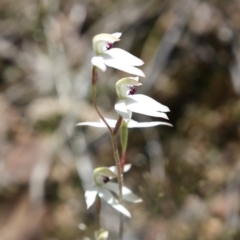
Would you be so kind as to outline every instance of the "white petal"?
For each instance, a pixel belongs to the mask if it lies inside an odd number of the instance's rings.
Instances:
[[[106,57],[102,56],[104,57],[104,62],[107,66],[112,67],[125,72],[138,76],[143,77],[145,77],[145,75],[142,70],[138,69],[138,68],[128,65],[123,62],[121,62],[115,59],[111,58],[104,56]]]
[[[172,124],[165,122],[154,121],[150,122],[138,122],[132,119],[128,121],[128,128],[143,128],[152,127],[156,126],[161,125],[171,126],[172,128]],[[100,128],[106,128],[106,125],[100,119],[100,122],[84,122],[76,124],[76,126],[90,126]],[[108,123],[110,127],[114,128],[116,124],[117,121],[112,119],[105,118],[105,119]]]
[[[168,120],[168,116],[164,113],[155,111],[155,110],[150,109],[146,106],[135,106],[131,108],[131,111],[134,112],[141,114],[143,114],[149,116],[156,117],[160,117]]]
[[[123,205],[119,204],[119,203],[116,198],[115,199],[111,192],[110,193],[107,189],[102,187],[103,188],[100,188],[98,193],[99,197],[101,197],[103,199],[110,205],[118,211],[127,216],[127,217],[131,217],[131,214],[130,213]]]
[[[106,125],[102,122],[84,122],[76,124],[76,126],[90,126],[100,128],[106,128]]]
[[[131,214],[130,213],[124,206],[119,203],[118,203],[111,205],[111,206],[124,215],[130,218],[131,218]]]
[[[104,61],[102,57],[103,56],[96,56],[92,58],[91,61],[92,64],[100,69],[104,72],[106,71],[106,64],[105,66]]]
[[[123,170],[123,172],[125,172],[129,171],[132,165],[130,164],[125,164]]]
[[[103,187],[99,188],[98,194],[100,198],[104,199],[109,205],[115,204],[118,203],[117,199],[113,196],[111,192],[108,192],[110,191],[106,189],[105,186],[101,186]]]
[[[168,107],[162,104],[161,104],[150,97],[147,96],[142,94],[137,94],[133,95],[128,95],[128,97],[126,99],[126,104],[128,107],[132,105],[134,107],[135,104],[139,105],[146,106],[151,109],[157,111],[164,112],[168,112],[170,111]]]
[[[103,58],[104,56],[104,55],[108,57],[110,56],[110,57],[115,59],[121,62],[123,62],[127,65],[136,66],[140,66],[144,64],[144,62],[140,59],[136,57],[128,52],[122,49],[118,48],[112,48],[108,50],[103,54]]]
[[[117,169],[117,167],[116,166],[112,166],[108,168],[116,175],[118,174]],[[124,167],[123,172],[126,172],[130,170],[131,166],[131,164],[125,164]]]
[[[143,128],[152,127],[156,126],[161,125],[171,126],[172,128],[172,124],[165,122],[151,121],[153,122],[138,122],[131,119],[128,123],[128,128]]]
[[[112,33],[111,35],[118,39],[121,37],[122,33],[120,32],[115,32],[117,33]]]
[[[87,205],[87,209],[93,204],[96,198],[98,191],[98,187],[96,186],[94,186],[90,188],[86,191],[84,197],[85,195],[85,200]]]
[[[98,122],[84,122],[76,124],[76,126],[90,126],[100,128],[106,128],[106,126],[104,122],[100,119],[100,121]],[[106,118],[105,119],[106,121],[110,127],[114,128],[116,125],[117,120]]]
[[[126,201],[134,203],[138,203],[142,202],[142,199],[140,198],[135,194],[128,188],[124,186],[123,187],[122,189],[123,199]]]
[[[119,100],[115,105],[115,109],[118,113],[120,115],[125,119],[128,119],[126,120],[130,119],[132,114],[131,111],[128,110],[125,103],[125,100]]]
[[[128,95],[125,101],[128,110],[130,110],[130,111],[142,114],[155,117],[161,117],[167,119],[168,119],[167,115],[165,113],[159,112],[161,109],[166,111],[167,109],[168,111],[168,107],[165,106],[148,97],[144,95],[140,95]],[[144,101],[141,100],[145,99],[147,103],[146,105]],[[153,105],[150,104],[153,103]],[[134,97],[137,96],[136,98]],[[144,96],[143,98],[141,97]]]
[[[105,119],[106,121],[110,127],[114,128],[116,126],[117,120],[106,118]],[[101,119],[99,120],[102,122],[103,122]]]
[[[129,202],[136,203],[142,202],[142,199],[141,199],[136,195],[128,188],[124,186],[123,187],[122,189],[123,199]],[[111,191],[112,191],[118,195],[119,195],[119,190],[118,185],[117,183],[107,182],[109,183],[105,184],[105,187]]]

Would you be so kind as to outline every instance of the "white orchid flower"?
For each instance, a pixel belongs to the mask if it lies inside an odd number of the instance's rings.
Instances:
[[[119,48],[112,48],[114,42],[120,41],[121,33],[117,32],[118,33],[108,34],[104,33],[96,35],[92,40],[93,44],[93,48],[97,56],[95,56],[91,59],[91,63],[95,66],[102,70],[104,72],[105,72],[107,67],[106,66],[115,68],[122,71],[138,76],[142,77],[146,77],[142,70],[139,69],[134,66],[140,66],[144,64],[144,62],[140,59],[136,57],[124,50]]]
[[[95,169],[94,172],[94,177],[95,185],[87,189],[85,193],[85,198],[88,209],[95,201],[97,196],[98,196],[103,199],[110,205],[118,211],[128,217],[132,217],[129,211],[122,205],[119,202],[113,195],[112,192],[116,194],[117,195],[119,195],[119,188],[117,183],[110,182],[111,179],[116,178],[117,178],[117,171],[116,167],[112,166],[114,167],[100,167]],[[123,186],[122,191],[123,200],[125,200],[129,202],[136,203],[142,202],[142,199],[141,199],[137,196],[129,189],[127,187]],[[124,167],[123,171],[125,172],[129,170],[131,166],[130,164],[126,164]]]
[[[168,107],[159,103],[153,99],[145,95],[141,94],[135,94],[136,90],[136,86],[138,86],[142,85],[142,84],[138,82],[139,77],[127,77],[129,78],[124,78],[117,81],[116,86],[116,91],[119,98],[119,100],[115,105],[115,109],[118,113],[120,115],[127,121],[131,119],[132,115],[132,112],[134,112],[150,116],[163,118],[168,119],[167,115],[164,113],[170,111]]]
[[[156,121],[148,122],[138,122],[134,120],[130,119],[127,123],[127,127],[130,128],[143,128],[152,127],[160,125],[172,126],[172,124],[165,122]],[[104,122],[101,119],[97,122],[93,122],[89,121],[76,124],[76,126],[90,126],[98,128],[106,128],[106,126]],[[105,119],[106,121],[111,128],[113,128],[116,126],[117,120],[106,118]],[[123,121],[125,121],[124,119]]]

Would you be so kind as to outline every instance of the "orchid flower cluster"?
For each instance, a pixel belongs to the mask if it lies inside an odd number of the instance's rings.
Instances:
[[[109,167],[99,167],[94,170],[93,175],[94,184],[85,191],[85,197],[87,208],[91,207],[95,202],[96,206],[97,214],[100,214],[101,199],[104,200],[116,210],[127,217],[131,217],[130,213],[124,205],[124,200],[135,204],[143,201],[128,188],[123,185],[123,174],[131,169],[131,164],[125,164],[126,160],[127,145],[128,139],[128,128],[141,128],[152,127],[162,125],[173,126],[169,123],[160,121],[144,122],[138,122],[132,119],[132,113],[144,114],[150,116],[163,118],[169,120],[166,113],[170,111],[168,107],[161,104],[148,96],[141,94],[136,94],[137,87],[143,85],[139,81],[139,77],[145,77],[144,72],[138,67],[144,64],[142,60],[122,49],[113,47],[113,43],[120,41],[121,33],[117,32],[112,34],[105,33],[96,35],[93,39],[93,48],[96,55],[90,60],[93,66],[92,75],[92,100],[94,107],[100,118],[99,121],[86,122],[78,123],[77,126],[90,126],[98,128],[108,128],[111,138],[115,166]],[[98,107],[96,99],[96,87],[98,79],[98,69],[105,72],[108,66],[130,74],[131,76],[123,78],[117,81],[115,85],[116,89],[116,93],[119,99],[115,105],[114,108],[118,116],[117,120],[104,117]],[[99,229],[95,233],[95,239],[108,239],[108,232],[101,228],[99,222]],[[119,153],[116,135],[120,131],[121,141],[121,156]],[[123,219],[121,215],[119,229],[119,237],[121,240],[123,233]],[[117,178],[117,183],[112,181]]]

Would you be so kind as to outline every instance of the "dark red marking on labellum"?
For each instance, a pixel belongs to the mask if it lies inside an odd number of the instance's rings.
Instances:
[[[106,183],[110,181],[110,178],[105,176],[103,176],[103,182]]]
[[[136,86],[132,85],[134,86],[129,86],[130,92],[129,90],[129,95],[134,95],[136,91]]]
[[[106,49],[109,50],[113,47],[113,43],[109,42],[107,42]]]

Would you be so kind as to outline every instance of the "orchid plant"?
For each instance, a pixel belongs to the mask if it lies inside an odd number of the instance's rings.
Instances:
[[[91,207],[95,202],[96,208],[96,212],[99,217],[101,209],[101,199],[105,200],[107,203],[120,213],[119,239],[122,239],[123,233],[123,216],[132,217],[129,211],[124,205],[124,200],[133,203],[138,203],[143,200],[134,194],[131,190],[123,185],[123,173],[130,171],[131,164],[125,164],[126,160],[126,156],[128,139],[128,128],[141,128],[152,127],[160,125],[173,126],[169,123],[160,121],[142,122],[138,122],[132,119],[132,113],[144,114],[153,117],[159,117],[168,120],[166,113],[170,111],[168,107],[161,104],[148,96],[141,94],[136,94],[137,87],[143,85],[139,81],[139,77],[146,77],[141,69],[137,68],[145,63],[141,60],[124,50],[119,48],[113,48],[114,43],[120,41],[121,33],[117,32],[112,34],[103,33],[95,36],[92,41],[95,55],[91,60],[93,66],[92,75],[92,99],[93,105],[100,118],[100,121],[82,122],[77,124],[77,126],[90,126],[98,128],[107,128],[110,134],[115,165],[109,168],[104,166],[96,168],[93,172],[93,176],[94,184],[85,190],[85,197],[87,208]],[[104,117],[99,109],[96,99],[96,87],[98,79],[98,69],[105,72],[108,66],[135,76],[122,78],[116,82],[116,93],[119,99],[115,105],[114,108],[118,116],[117,120]],[[108,239],[108,231],[101,228],[101,224],[99,219],[99,229],[95,231],[95,239]],[[121,142],[121,154],[119,154],[116,135],[120,132]],[[112,181],[117,178],[117,182]]]

